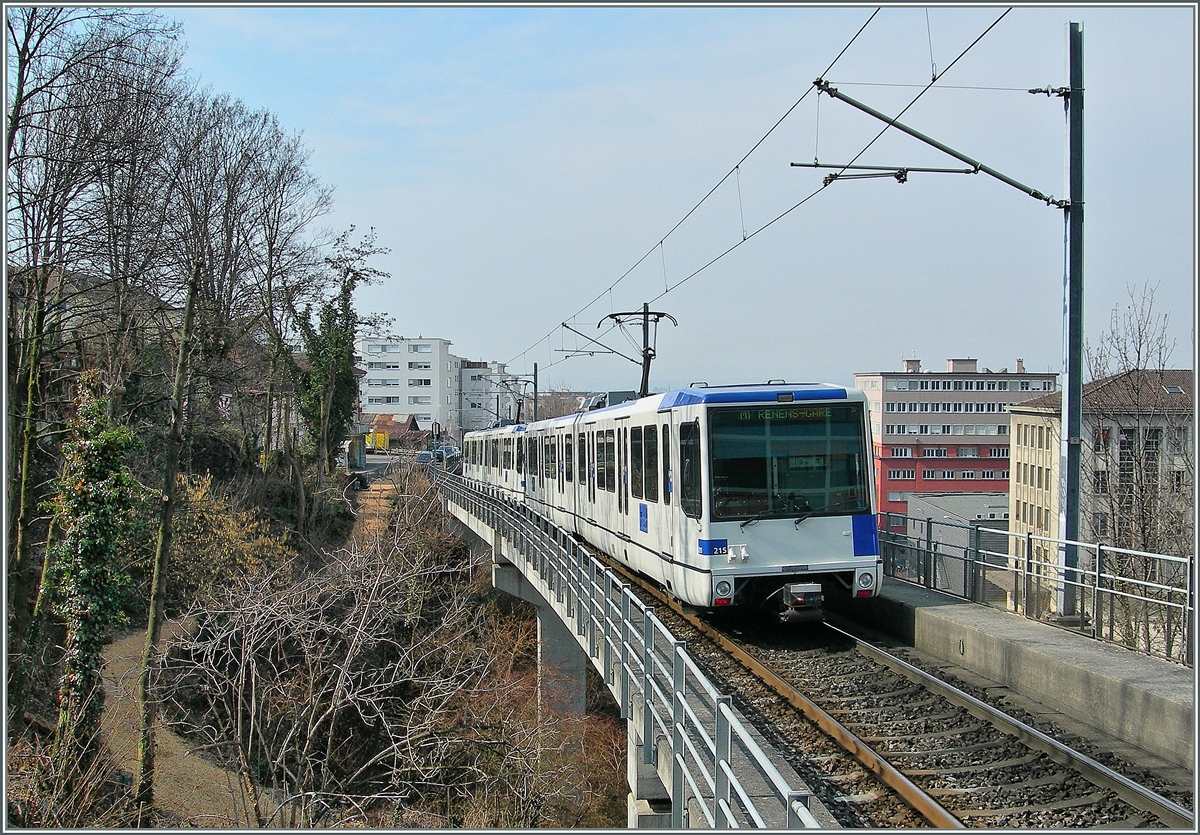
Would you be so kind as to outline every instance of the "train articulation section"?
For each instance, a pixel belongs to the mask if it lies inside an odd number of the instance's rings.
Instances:
[[[502,491],[510,501],[525,503],[663,587],[682,602],[702,608],[767,606],[785,619],[819,611],[823,596],[838,587],[857,598],[877,595],[881,574],[873,492],[874,464],[865,396],[854,388],[808,383],[691,388],[553,419],[468,433],[464,441],[464,476]]]

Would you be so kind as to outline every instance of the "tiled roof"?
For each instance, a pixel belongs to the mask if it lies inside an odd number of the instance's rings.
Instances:
[[[1194,372],[1190,369],[1174,369],[1152,370],[1139,369],[1112,375],[1083,384],[1083,410],[1090,413],[1109,412],[1192,412],[1193,406]],[[1026,409],[1061,411],[1061,391],[1011,405],[1010,411]]]

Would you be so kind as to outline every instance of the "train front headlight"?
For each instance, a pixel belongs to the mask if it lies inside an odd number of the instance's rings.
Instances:
[[[730,581],[726,580],[720,580],[715,587],[715,593],[718,598],[728,598],[732,591],[732,585]]]

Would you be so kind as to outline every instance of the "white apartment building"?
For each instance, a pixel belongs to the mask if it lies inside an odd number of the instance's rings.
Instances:
[[[364,374],[360,379],[360,411],[366,414],[414,415],[421,430],[430,431],[436,427],[443,435],[461,440],[463,432],[486,427],[496,420],[516,417],[519,390],[502,363],[464,360],[450,352],[451,341],[438,338],[397,338],[367,337],[356,341],[357,362]]]
[[[453,432],[458,429],[457,395],[461,360],[450,353],[448,340],[422,337],[390,339],[367,337],[356,342],[356,350],[366,374],[360,379],[360,410],[367,414],[413,414],[422,430],[430,430],[435,423],[444,432]]]

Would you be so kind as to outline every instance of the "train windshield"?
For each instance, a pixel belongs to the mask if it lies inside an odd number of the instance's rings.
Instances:
[[[869,460],[866,451],[861,403],[833,405],[732,408],[716,408],[709,411],[712,488],[712,519],[717,520],[760,518],[802,518],[869,511]]]

